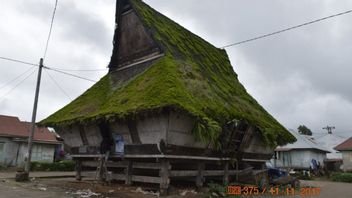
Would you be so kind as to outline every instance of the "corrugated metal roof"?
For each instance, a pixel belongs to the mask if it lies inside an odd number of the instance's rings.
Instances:
[[[337,153],[339,152],[333,148],[335,147],[343,142],[348,138],[344,137],[343,137],[334,133],[332,134],[327,133],[321,134],[317,134],[313,133],[314,137],[315,140],[321,145],[328,149],[332,153],[328,153],[327,155],[327,159],[342,159],[342,157],[341,153]]]
[[[31,123],[27,122],[21,122],[18,117],[8,116],[4,115],[0,115],[0,136],[10,137],[27,138],[28,138],[30,129],[31,127]],[[36,127],[33,139],[35,141],[41,142],[45,142],[58,143],[56,136],[54,133],[49,131],[48,128],[44,127]]]
[[[338,145],[333,149],[341,151],[351,150],[352,152],[352,137],[350,138]]]
[[[312,136],[302,135],[292,130],[290,130],[290,133],[295,136],[295,137],[297,140],[296,142],[292,144],[288,144],[284,146],[279,146],[274,150],[279,151],[300,150],[305,149],[318,150],[329,153],[330,152],[329,149],[326,148],[315,141]]]

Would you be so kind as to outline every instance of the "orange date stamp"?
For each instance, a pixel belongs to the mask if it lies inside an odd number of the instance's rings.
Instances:
[[[262,189],[256,186],[227,186],[227,194],[231,195],[235,195],[254,196],[259,195],[268,194],[272,196],[303,196],[301,197],[310,196],[319,196],[320,194],[320,188],[312,187],[303,187],[299,189],[292,188],[288,187],[283,188],[277,187],[262,188]]]

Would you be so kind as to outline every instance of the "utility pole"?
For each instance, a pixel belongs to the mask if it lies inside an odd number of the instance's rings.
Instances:
[[[332,134],[332,129],[336,129],[335,128],[334,126],[328,126],[321,128],[324,129],[328,131],[328,134]]]
[[[38,72],[36,88],[32,116],[30,133],[28,139],[28,149],[27,156],[25,164],[25,170],[21,178],[21,180],[27,181],[29,178],[30,167],[32,154],[33,138],[36,126],[36,117],[38,104],[40,85],[41,81],[41,77],[43,65],[43,58],[41,58],[39,64],[39,68]],[[16,178],[17,180],[17,176],[16,174]]]

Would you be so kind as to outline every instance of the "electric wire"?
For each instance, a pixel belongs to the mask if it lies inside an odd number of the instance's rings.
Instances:
[[[63,74],[78,78],[84,80],[92,82],[94,82],[94,83],[98,81],[94,80],[84,77],[73,74],[63,71],[58,70],[53,68],[44,66],[43,68],[46,69],[50,70]]]
[[[108,68],[88,69],[64,69],[56,67],[54,67],[50,66],[50,68],[56,69],[62,71],[66,71],[81,72],[89,72],[102,71],[106,71]]]
[[[12,88],[10,90],[0,97],[0,103],[3,102],[3,101],[6,97],[8,95],[18,87],[31,76],[33,75],[33,73],[37,70],[34,70],[22,80],[18,83]]]
[[[53,25],[55,17],[57,7],[58,3],[58,0],[55,0],[55,4],[52,16],[51,21],[49,32],[47,40],[44,54],[43,59],[44,61],[45,59],[47,54],[49,43],[51,37]]]
[[[38,66],[40,65],[36,64],[20,60],[11,58],[4,57],[0,56],[0,59],[13,62],[24,64],[34,66]]]
[[[61,92],[71,100],[73,99],[70,97],[70,96],[59,84],[50,74],[47,70],[44,69],[45,72],[54,83],[61,91]]]
[[[33,66],[27,70],[14,78],[9,81],[5,83],[3,83],[3,84],[0,88],[0,90],[6,87],[17,80],[18,79],[20,78],[34,68],[34,66]]]
[[[238,45],[249,42],[257,40],[271,36],[281,33],[298,28],[309,25],[315,23],[332,18],[350,13],[352,12],[352,10],[349,10],[347,11],[335,14],[325,17],[311,21],[298,25],[294,26],[284,29],[270,33],[259,36],[249,39],[238,42],[231,44],[226,45],[220,48],[222,48],[222,49]]]

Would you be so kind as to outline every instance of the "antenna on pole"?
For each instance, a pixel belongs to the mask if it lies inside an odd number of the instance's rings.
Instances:
[[[332,134],[332,130],[335,129],[335,126],[328,126],[321,128],[324,129],[328,131],[328,134]]]
[[[27,181],[29,180],[29,176],[32,153],[33,139],[33,138],[36,126],[36,118],[38,103],[40,87],[42,70],[43,66],[43,58],[41,58],[39,64],[39,68],[38,72],[36,88],[35,92],[35,96],[33,108],[31,124],[31,127],[28,139],[28,150],[25,161],[25,169],[23,173],[20,173],[16,174],[16,181]]]

